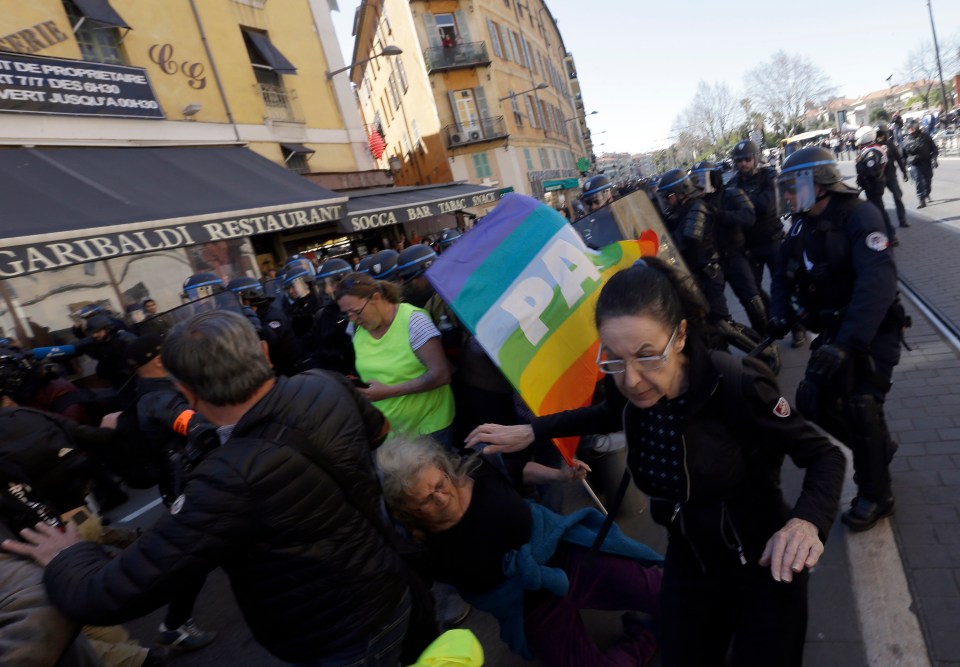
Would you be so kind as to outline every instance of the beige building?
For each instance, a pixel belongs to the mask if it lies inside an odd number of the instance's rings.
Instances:
[[[354,69],[350,75],[357,87],[363,121],[370,131],[382,134],[386,147],[377,164],[393,169],[399,184],[426,184],[450,179],[513,189],[524,194],[551,199],[564,190],[576,188],[578,159],[590,160],[592,153],[575,67],[547,5],[539,1],[489,0],[462,2],[455,0],[375,0],[361,4],[355,24]],[[398,57],[376,57],[387,46],[397,46],[404,52]]]
[[[0,159],[3,244],[0,248],[0,334],[42,343],[71,325],[71,315],[82,305],[98,301],[121,313],[152,297],[162,310],[179,305],[182,280],[195,271],[212,271],[226,280],[242,275],[259,276],[262,266],[280,264],[290,253],[318,245],[348,251],[383,243],[379,234],[352,233],[346,196],[317,185],[327,177],[341,189],[390,184],[389,174],[376,172],[349,80],[324,75],[344,65],[326,0],[0,0]]]

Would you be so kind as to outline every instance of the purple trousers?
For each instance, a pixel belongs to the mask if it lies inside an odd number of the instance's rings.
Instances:
[[[624,634],[618,642],[609,648],[601,649],[588,632],[580,616],[579,610],[638,611],[653,615],[659,615],[659,600],[662,569],[654,567],[645,567],[634,559],[596,553],[589,567],[585,567],[588,549],[568,546],[562,566],[570,581],[570,590],[564,598],[551,595],[525,614],[525,633],[531,651],[544,664],[553,667],[613,667],[645,665],[657,650],[653,632],[638,623],[625,622]]]

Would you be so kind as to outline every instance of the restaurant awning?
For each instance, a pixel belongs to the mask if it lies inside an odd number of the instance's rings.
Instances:
[[[243,147],[15,148],[0,150],[0,224],[5,243],[0,248],[0,278],[119,256],[334,223],[346,213],[346,197],[319,186]]]
[[[243,33],[250,41],[254,48],[269,67],[279,74],[290,75],[294,75],[298,72],[293,65],[272,43],[266,34],[252,29],[243,29]]]
[[[466,208],[495,203],[502,194],[502,188],[481,186],[464,183],[454,183],[445,185],[417,187],[399,187],[341,193],[350,197],[347,207],[347,215],[339,222],[341,231],[352,233],[458,211]]]

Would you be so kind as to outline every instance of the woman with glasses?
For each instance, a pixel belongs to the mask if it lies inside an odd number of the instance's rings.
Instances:
[[[501,637],[515,653],[553,667],[632,667],[646,664],[655,652],[656,642],[650,626],[658,611],[661,575],[659,554],[613,529],[604,541],[604,548],[590,556],[590,547],[604,519],[597,509],[585,509],[564,517],[521,497],[515,488],[523,484],[580,480],[588,469],[579,461],[577,468],[553,469],[534,463],[509,462],[502,466],[474,456],[459,459],[428,439],[400,437],[376,451],[377,465],[383,481],[384,498],[392,514],[415,535],[426,551],[425,570],[439,581],[451,584],[474,606],[494,615],[500,623]],[[635,612],[623,616],[623,635],[611,646],[601,649],[588,632],[579,614],[582,609]]]
[[[341,311],[356,327],[353,339],[357,371],[365,386],[357,389],[389,418],[392,432],[413,435],[429,435],[445,446],[452,447],[452,424],[454,416],[454,401],[450,386],[451,370],[441,343],[441,334],[425,311],[401,301],[401,288],[393,283],[375,279],[367,274],[352,273],[345,275],[335,290],[335,299]]]
[[[636,485],[650,497],[651,516],[669,531],[661,603],[660,638],[663,666],[722,666],[732,643],[733,665],[800,666],[807,622],[807,570],[817,564],[837,510],[845,465],[843,453],[793,411],[766,367],[758,361],[709,351],[703,341],[705,304],[669,266],[651,257],[613,276],[600,292],[595,319],[601,344],[598,366],[610,379],[605,403],[536,419],[530,426],[481,425],[467,439],[468,446],[491,442],[483,453],[515,452],[537,438],[625,431],[629,467]],[[779,481],[784,454],[806,471],[802,491],[792,508],[785,503]]]

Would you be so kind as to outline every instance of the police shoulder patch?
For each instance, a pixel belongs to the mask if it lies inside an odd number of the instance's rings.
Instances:
[[[773,412],[777,417],[784,418],[791,416],[791,409],[786,397],[780,397],[773,409]]]
[[[883,251],[889,247],[889,241],[886,235],[881,232],[872,232],[865,238],[865,243],[868,248],[876,252]]]
[[[185,495],[181,493],[174,501],[171,505],[170,513],[174,515],[178,514],[182,509],[185,503]]]

